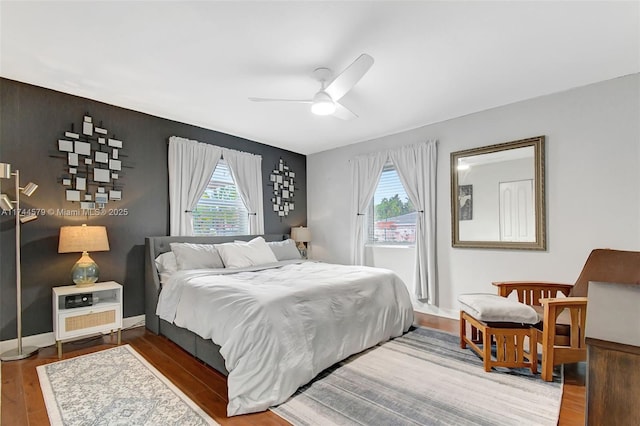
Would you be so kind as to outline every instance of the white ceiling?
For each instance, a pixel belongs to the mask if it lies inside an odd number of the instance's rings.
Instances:
[[[399,1],[337,2],[306,1],[292,2],[253,1],[165,2],[132,1],[124,2],[16,2],[0,1],[0,76],[255,140],[303,154],[308,154],[374,138],[522,100],[621,76],[640,72],[640,3],[636,1],[464,2]],[[310,98],[319,89],[310,72],[323,65],[339,73],[363,52],[375,57],[374,66],[341,102],[361,117],[351,121],[311,115],[308,105],[251,103],[247,97]]]

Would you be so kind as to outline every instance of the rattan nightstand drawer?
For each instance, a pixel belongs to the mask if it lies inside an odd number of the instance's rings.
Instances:
[[[90,328],[110,324],[115,324],[116,316],[116,309],[106,311],[93,313],[93,312],[87,314],[75,316],[69,316],[64,319],[65,323],[64,328],[66,332],[68,332]]]
[[[58,313],[58,323],[59,327],[56,334],[56,339],[61,340],[94,333],[111,331],[121,328],[121,319],[120,308],[116,303],[109,306],[92,307],[69,309]]]

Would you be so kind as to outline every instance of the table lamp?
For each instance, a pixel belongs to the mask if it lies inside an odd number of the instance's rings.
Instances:
[[[297,242],[297,247],[301,254],[303,258],[307,258],[307,248],[306,243],[311,240],[311,235],[310,230],[306,227],[300,226],[291,228],[291,238]]]
[[[84,224],[80,226],[64,226],[60,228],[59,246],[58,253],[82,252],[82,256],[74,265],[71,272],[73,282],[79,287],[92,286],[99,279],[99,270],[98,266],[89,255],[89,252],[102,251],[109,251],[109,244],[107,236],[106,227],[102,226],[88,226]]]

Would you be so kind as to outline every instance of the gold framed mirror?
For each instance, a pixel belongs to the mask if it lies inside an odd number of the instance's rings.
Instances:
[[[545,136],[536,137],[461,151],[451,153],[451,191],[452,247],[510,249],[546,250],[546,219],[544,171],[545,154],[544,149]]]

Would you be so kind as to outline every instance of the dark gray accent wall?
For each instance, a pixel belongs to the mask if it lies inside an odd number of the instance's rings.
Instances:
[[[7,79],[0,79],[0,160],[20,170],[22,184],[32,181],[40,185],[33,197],[21,197],[22,209],[54,209],[55,214],[40,214],[39,219],[22,225],[22,275],[23,337],[52,331],[51,287],[71,284],[70,271],[80,254],[57,254],[59,227],[66,225],[106,225],[111,248],[109,252],[90,253],[100,268],[100,281],[114,280],[124,285],[124,317],[144,315],[144,237],[169,235],[169,217],[167,151],[169,137],[173,135],[261,155],[264,190],[265,234],[289,233],[291,226],[306,225],[306,156],[245,139],[214,131]],[[59,180],[65,169],[65,159],[51,157],[57,150],[57,142],[74,122],[77,132],[86,113],[123,141],[125,160],[134,167],[122,170],[123,201],[109,203],[108,207],[126,208],[129,214],[117,216],[77,217],[57,214],[59,209],[79,211],[79,204],[65,201],[65,190]],[[15,226],[13,216],[3,215],[0,220],[0,341],[16,338],[15,248]],[[296,174],[295,211],[281,220],[272,210],[270,199],[269,173],[282,157]],[[1,179],[0,188],[14,200],[13,180]]]

